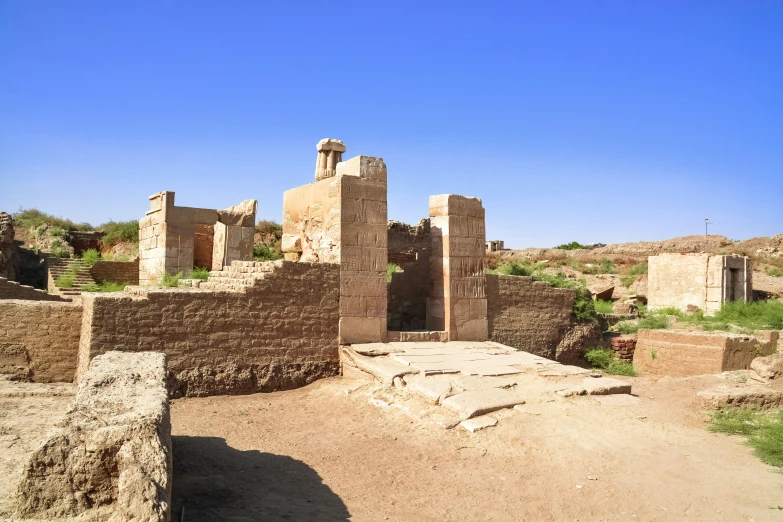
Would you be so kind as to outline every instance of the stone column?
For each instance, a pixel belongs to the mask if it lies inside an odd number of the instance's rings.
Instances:
[[[318,152],[315,173],[315,180],[319,181],[336,175],[336,165],[342,161],[342,153],[346,151],[345,144],[340,140],[329,138],[324,138],[317,143],[316,148]]]
[[[485,261],[485,214],[480,199],[456,195],[440,195],[429,197],[429,209],[433,245],[431,264],[431,292],[427,308],[427,328],[431,330],[446,331],[450,341],[486,341],[488,336]]]

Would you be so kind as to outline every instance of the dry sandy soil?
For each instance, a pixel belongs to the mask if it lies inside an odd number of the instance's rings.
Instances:
[[[783,520],[783,475],[756,459],[740,438],[706,432],[706,418],[696,400],[695,393],[723,381],[718,377],[632,379],[638,400],[628,396],[560,398],[536,395],[517,411],[506,411],[497,427],[471,434],[459,428],[446,430],[420,414],[410,398],[387,405],[371,400],[371,384],[355,376],[323,380],[298,390],[258,395],[174,400],[172,407],[174,462],[173,520],[180,520],[183,503],[187,522],[214,520],[580,520],[659,520],[750,521]]]

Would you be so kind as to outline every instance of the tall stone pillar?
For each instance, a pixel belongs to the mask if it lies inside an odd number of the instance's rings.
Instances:
[[[450,341],[486,341],[488,336],[485,261],[485,214],[480,199],[456,195],[430,196],[429,203],[432,241],[431,276],[432,287],[427,307],[427,328],[431,330],[446,331]]]
[[[336,165],[342,161],[342,153],[346,151],[346,145],[340,140],[330,138],[326,138],[319,141],[316,146],[318,153],[315,172],[315,180],[319,181],[336,175]]]

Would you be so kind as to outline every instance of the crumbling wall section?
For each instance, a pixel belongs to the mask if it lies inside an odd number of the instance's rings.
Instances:
[[[47,436],[25,465],[17,491],[17,516],[48,520],[86,514],[90,520],[127,521],[169,521],[170,514],[172,471],[171,430],[166,385],[165,355],[158,353],[131,353],[110,352],[92,359],[89,370],[82,377],[73,405],[65,417]]]
[[[66,300],[57,295],[48,293],[44,290],[38,289],[12,281],[7,280],[6,278],[0,277],[0,300],[14,299],[38,301],[52,301],[65,302]]]
[[[15,234],[14,229],[13,219],[11,215],[5,212],[0,212],[0,276],[9,280],[14,281],[18,280],[18,275],[16,272],[16,267],[19,263],[18,256],[14,243]]]
[[[427,303],[430,290],[430,268],[432,248],[432,241],[429,219],[423,219],[415,225],[409,225],[396,221],[388,221],[388,261],[402,267],[402,272],[393,272],[391,281],[388,286],[387,309],[388,318],[387,326],[390,331],[404,331],[425,330]]]
[[[68,302],[51,302],[16,300],[0,300],[0,367],[18,368],[16,373],[37,382],[73,382],[76,369],[82,318],[82,306]]]
[[[92,358],[107,351],[160,351],[167,354],[169,365],[169,383],[172,396],[201,396],[283,390],[303,386],[319,378],[336,375],[339,371],[338,338],[339,308],[339,265],[278,261],[270,272],[243,291],[221,291],[190,289],[147,289],[128,287],[125,293],[83,295],[84,311],[79,357],[79,375],[83,374]]]
[[[686,376],[708,374],[716,374],[726,371],[749,369],[753,358],[765,355],[776,352],[779,332],[761,332],[755,336],[742,335],[723,332],[698,332],[678,330],[648,330],[644,329],[639,331],[633,358],[633,362],[637,369],[644,373],[674,376]]]
[[[487,312],[489,336],[490,340],[541,356],[556,360],[558,353],[558,347],[571,326],[571,313],[575,295],[573,290],[554,288],[546,282],[534,282],[530,277],[487,274]]]

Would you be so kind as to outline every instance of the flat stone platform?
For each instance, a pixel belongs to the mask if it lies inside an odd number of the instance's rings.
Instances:
[[[491,413],[520,407],[528,401],[557,400],[574,396],[593,395],[631,394],[630,382],[606,377],[587,369],[566,365],[494,342],[456,342],[396,342],[347,345],[341,347],[341,357],[344,367],[352,367],[372,376],[383,392],[374,400],[376,405],[382,406],[390,402],[382,398],[382,393],[414,394],[430,405],[443,407],[444,413],[441,424],[449,429],[461,423],[470,432],[495,425],[497,419],[484,417]],[[465,421],[480,417],[482,421],[466,423]]]

